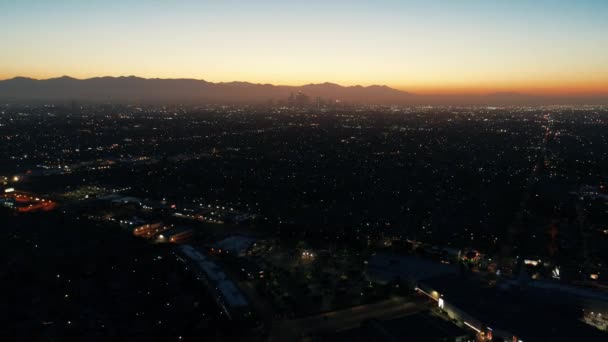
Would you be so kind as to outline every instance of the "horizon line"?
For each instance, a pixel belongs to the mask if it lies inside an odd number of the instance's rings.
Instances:
[[[358,84],[346,85],[341,83],[328,81],[314,82],[299,84],[278,84],[267,82],[243,81],[236,80],[230,81],[210,81],[202,78],[186,77],[144,77],[131,74],[129,75],[124,74],[116,76],[105,75],[79,78],[65,74],[60,76],[40,78],[18,75],[11,77],[0,79],[0,82],[8,81],[18,79],[27,79],[35,81],[45,81],[65,78],[80,81],[104,78],[134,78],[146,80],[185,80],[196,81],[214,84],[223,84],[240,83],[263,86],[286,87],[291,87],[295,88],[316,85],[334,85],[345,88],[362,88],[383,87],[398,91],[408,95],[425,96],[494,96],[498,95],[511,96],[550,97],[564,98],[573,97],[601,97],[608,96],[608,90],[593,92],[553,92],[549,91],[541,92],[535,92],[516,90],[509,88],[488,89],[488,87],[477,87],[478,91],[467,91],[463,89],[476,89],[476,87],[457,86],[451,86],[435,87],[445,91],[428,91],[416,92],[398,87],[378,83],[366,84]],[[459,89],[464,91],[455,91],[446,89]]]

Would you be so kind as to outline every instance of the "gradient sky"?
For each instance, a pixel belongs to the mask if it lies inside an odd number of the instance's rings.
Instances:
[[[515,91],[531,93],[608,94],[608,0],[506,0],[502,1],[480,0],[411,1],[405,0],[270,1],[196,0],[189,1],[69,0],[0,0],[0,79],[22,76],[44,78],[68,75],[78,78],[129,75],[166,78],[194,78],[217,82],[238,80],[251,82],[295,85],[328,81],[348,85],[384,84],[404,90],[421,93],[478,93],[498,91]]]

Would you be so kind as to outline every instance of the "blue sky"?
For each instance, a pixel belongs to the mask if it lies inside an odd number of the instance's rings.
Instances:
[[[329,81],[348,84],[388,84],[402,89],[435,92],[496,90],[569,91],[597,92],[608,89],[608,1],[519,1],[450,0],[446,1],[187,1],[65,1],[0,0],[0,42],[4,47],[0,59],[0,79],[20,75],[43,78],[67,74],[77,77],[105,75],[137,75],[147,77],[189,77],[220,81],[236,80],[290,84]]]

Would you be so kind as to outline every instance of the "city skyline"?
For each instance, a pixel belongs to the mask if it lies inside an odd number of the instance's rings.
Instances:
[[[88,341],[330,342],[409,341],[608,341],[608,39],[608,0],[18,0],[0,0],[0,213],[1,282],[9,299],[1,302],[5,318],[0,321],[0,341]]]
[[[181,1],[176,4],[144,3],[139,1],[115,2],[31,1],[0,5],[0,17],[8,29],[0,31],[0,40],[8,47],[0,59],[0,80],[19,76],[44,79],[68,75],[79,79],[102,76],[138,76],[148,78],[189,78],[217,82],[239,81],[266,84],[297,86],[305,84],[331,82],[346,86],[378,84],[417,94],[484,94],[498,92],[514,92],[539,95],[608,95],[608,66],[604,61],[608,48],[606,44],[608,3],[590,0],[573,3],[553,1],[499,3],[495,2],[395,1],[370,2],[360,1],[306,2],[298,3],[273,1],[249,2],[208,2]]]

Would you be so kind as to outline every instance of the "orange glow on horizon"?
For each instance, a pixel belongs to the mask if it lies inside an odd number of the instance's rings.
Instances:
[[[420,87],[394,86],[393,88],[413,93],[424,95],[483,95],[497,93],[513,93],[535,95],[560,96],[583,96],[608,95],[608,81],[604,84],[588,84],[574,85],[570,84],[566,85],[562,84],[546,84],[530,85],[526,84],[509,86],[498,85],[494,85],[477,86],[473,85],[469,86],[464,85],[462,86],[445,87],[437,86]]]
[[[39,79],[45,79],[68,76],[80,79],[108,76],[116,77],[125,76],[133,76],[147,78],[182,78],[197,79],[215,83],[236,81],[241,82],[248,82],[260,84],[270,84],[282,86],[300,86],[313,83],[322,83],[329,82],[338,84],[342,86],[356,86],[385,85],[395,89],[416,94],[425,95],[483,95],[495,93],[513,93],[535,95],[560,96],[583,96],[608,95],[608,76],[604,79],[576,80],[552,80],[546,81],[536,80],[517,82],[470,82],[458,81],[447,79],[443,82],[413,82],[409,83],[396,81],[382,82],[381,80],[375,81],[338,80],[332,79],[302,79],[302,80],[277,77],[266,79],[258,79],[249,77],[241,78],[209,78],[169,73],[161,75],[123,74],[56,74],[48,73],[12,74],[0,72],[0,80],[10,79],[18,76]]]

